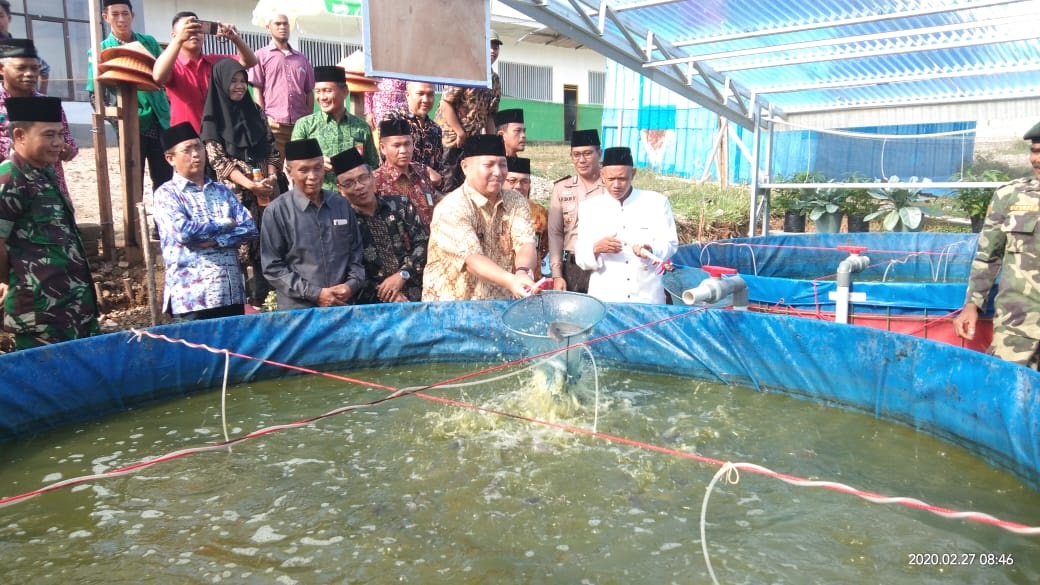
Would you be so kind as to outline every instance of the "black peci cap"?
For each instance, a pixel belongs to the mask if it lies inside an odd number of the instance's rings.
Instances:
[[[507,157],[507,164],[508,172],[527,174],[531,173],[530,159],[518,157]]]
[[[601,144],[597,130],[594,129],[590,130],[577,130],[573,131],[570,145],[573,149],[574,147],[591,146],[600,147]]]
[[[320,145],[316,139],[309,138],[307,139],[294,140],[287,143],[285,157],[286,160],[303,160],[324,157]]]
[[[6,101],[7,117],[10,122],[38,122],[57,123],[62,122],[62,110],[60,97],[34,96],[32,97],[8,97]]]
[[[356,148],[351,147],[336,155],[331,158],[331,163],[334,174],[338,175],[345,172],[349,171],[362,165],[367,164],[365,159]]]
[[[613,147],[606,149],[603,153],[602,166],[634,166],[631,150],[627,147]]]
[[[464,144],[462,157],[467,158],[471,156],[506,156],[503,138],[499,135],[482,134],[468,137]]]

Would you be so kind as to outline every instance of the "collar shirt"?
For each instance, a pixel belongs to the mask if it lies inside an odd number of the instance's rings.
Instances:
[[[373,217],[357,213],[363,244],[363,259],[367,281],[365,289],[359,294],[358,303],[374,303],[379,302],[376,290],[379,284],[388,277],[403,270],[409,271],[410,277],[401,290],[410,301],[419,301],[421,297],[422,280],[427,254],[428,232],[410,201],[404,197],[394,196],[376,197],[377,208]]]
[[[501,97],[501,83],[498,74],[492,72],[492,88],[475,88],[469,87],[447,86],[441,98],[442,103],[446,102],[453,106],[459,121],[468,136],[474,136],[483,133],[487,127],[487,117],[498,111]],[[458,142],[458,137],[442,113],[444,109],[438,108],[436,120],[442,131],[443,147],[463,147]]]
[[[376,125],[389,113],[403,107],[407,109],[406,88],[406,80],[391,78],[380,78],[377,83],[377,92],[364,92],[364,111],[366,115],[372,115]]]
[[[550,257],[550,267],[554,278],[563,277],[563,251],[573,252],[578,233],[578,209],[581,201],[607,193],[599,177],[594,184],[586,188],[580,178],[576,175],[563,178],[555,182],[550,197],[547,232]]]
[[[980,310],[985,309],[992,288],[999,278],[998,292],[994,300],[995,316],[994,327],[1014,335],[1040,340],[1040,313],[1036,309],[1040,301],[1040,288],[1037,284],[1040,259],[1037,252],[1040,247],[1040,234],[1037,229],[1040,224],[1040,181],[1035,178],[1022,178],[997,188],[989,206],[984,225],[978,236],[976,253],[973,260],[967,287],[966,301],[975,304]]]
[[[330,158],[350,148],[360,147],[360,151],[370,169],[377,169],[380,163],[378,151],[375,146],[371,129],[366,121],[345,111],[341,120],[337,121],[331,115],[321,111],[299,119],[294,126],[291,139],[296,140],[313,138],[317,140],[325,157]],[[327,172],[323,184],[323,190],[333,192],[337,191],[335,173]]]
[[[264,275],[277,292],[279,310],[316,307],[321,289],[346,283],[355,297],[362,290],[365,284],[361,237],[356,216],[348,201],[336,192],[323,191],[321,201],[317,206],[295,188],[275,198],[266,208],[261,226],[261,259]]]
[[[10,158],[13,152],[13,139],[10,133],[6,104],[7,99],[10,95],[0,82],[0,161]],[[67,149],[75,156],[79,151],[78,145],[71,132],[64,109],[62,115],[62,136]],[[59,190],[71,206],[72,202],[68,190],[64,174],[62,160],[52,165],[57,177],[57,183]],[[35,97],[41,97],[46,95],[34,90],[31,94]]]
[[[229,55],[203,54],[197,59],[190,59],[180,53],[175,61],[172,73],[165,86],[170,105],[170,124],[174,125],[184,122],[190,122],[197,133],[201,128],[201,120],[206,95],[208,91],[213,64],[220,59],[235,58]]]
[[[152,129],[154,124],[158,124],[160,130],[168,128],[170,124],[170,104],[165,92],[161,90],[155,91],[138,91],[138,113],[140,129],[142,133]],[[140,42],[153,56],[157,57],[161,54],[162,49],[157,40],[150,35],[132,32],[134,42]],[[94,84],[93,61],[92,52],[88,50],[87,79],[85,90],[92,93],[95,88]],[[127,44],[111,34],[99,44],[102,50]],[[112,97],[111,103],[115,103],[115,91],[109,87],[105,89]]]
[[[663,260],[669,259],[677,251],[677,233],[669,200],[660,193],[634,189],[623,203],[611,196],[594,197],[581,202],[580,209],[583,224],[575,245],[577,264],[585,270],[592,270],[587,293],[605,302],[665,303],[666,299],[661,277],[651,261],[636,256],[631,249],[633,244],[647,244],[651,246],[653,254]],[[598,240],[614,235],[624,243],[622,251],[615,254],[594,254],[593,247]]]
[[[257,239],[258,231],[253,219],[227,186],[207,178],[201,186],[176,173],[172,179],[159,187],[154,194],[155,207],[154,216],[157,224],[165,267],[165,285],[163,293],[163,311],[174,315],[246,303],[244,280],[238,258],[238,245]],[[199,247],[208,242],[216,242],[215,246]]]
[[[3,301],[5,328],[18,334],[28,335],[45,342],[56,342],[88,336],[99,332],[97,319],[98,311],[91,275],[80,233],[74,219],[72,207],[59,191],[53,167],[35,168],[13,152],[10,159],[0,163],[0,173],[9,175],[8,179],[0,188],[0,238],[6,239],[10,289]]]
[[[424,227],[428,230],[432,219],[433,209],[436,202],[435,196],[436,192],[424,168],[415,163],[410,164],[407,170],[403,172],[395,166],[384,163],[372,173],[377,194],[381,196],[396,195],[402,195],[408,198],[418,213]]]
[[[290,47],[287,53],[272,43],[254,52],[259,63],[248,71],[250,83],[262,90],[265,115],[270,119],[281,124],[293,124],[299,119],[314,112],[310,103],[310,96],[315,84],[313,66],[304,54]]]
[[[409,124],[414,145],[413,161],[428,167],[439,173],[443,167],[443,156],[442,129],[426,115],[417,116],[409,111],[406,105],[404,108],[389,112],[383,119],[395,119],[404,120]]]
[[[434,210],[423,285],[423,300],[465,300],[512,299],[513,295],[506,289],[479,278],[465,269],[465,259],[474,254],[483,255],[503,269],[512,273],[514,269],[516,251],[524,245],[534,243],[534,236],[528,201],[518,192],[506,189],[501,192],[497,202],[493,204],[485,197],[464,184],[443,199]]]

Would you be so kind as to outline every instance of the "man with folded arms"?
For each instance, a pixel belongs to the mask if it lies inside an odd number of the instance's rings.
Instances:
[[[366,278],[363,263],[361,236],[356,216],[349,202],[339,194],[322,188],[325,174],[325,159],[318,141],[314,139],[290,141],[286,147],[286,162],[294,187],[274,200],[266,209],[261,228],[261,259],[264,275],[277,292],[278,309],[341,306],[354,302],[356,296],[365,286]]]

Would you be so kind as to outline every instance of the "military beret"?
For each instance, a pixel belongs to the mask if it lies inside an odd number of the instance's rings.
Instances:
[[[1029,140],[1033,142],[1040,142],[1040,123],[1035,124],[1023,137],[1024,140]]]

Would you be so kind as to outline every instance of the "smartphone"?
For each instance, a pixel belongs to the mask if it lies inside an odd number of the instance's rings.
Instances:
[[[218,30],[218,23],[214,21],[198,20],[197,18],[196,20],[202,27],[202,33],[210,35],[216,35]]]

